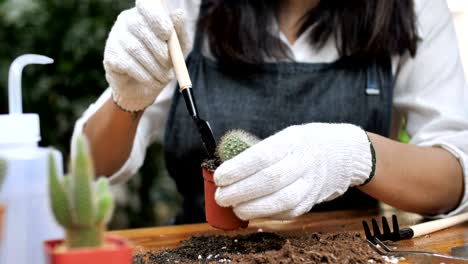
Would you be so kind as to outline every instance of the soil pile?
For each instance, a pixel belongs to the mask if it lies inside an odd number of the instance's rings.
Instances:
[[[183,241],[180,247],[154,252],[143,248],[138,249],[134,259],[134,264],[173,263],[296,263],[384,263],[381,257],[369,247],[359,233],[349,233],[323,234],[319,233],[299,234],[280,234],[265,232],[259,232],[246,235],[230,236],[195,236]]]

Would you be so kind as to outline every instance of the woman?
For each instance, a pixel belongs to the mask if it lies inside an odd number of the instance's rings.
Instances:
[[[74,134],[85,133],[89,139],[97,172],[111,177],[114,182],[124,181],[136,172],[143,162],[146,148],[154,141],[162,140],[168,169],[185,201],[175,223],[204,222],[202,180],[200,164],[206,156],[199,138],[176,88],[166,44],[174,28],[179,37],[183,50],[190,53],[187,60],[199,109],[203,118],[209,120],[217,139],[227,130],[235,128],[244,129],[265,139],[221,166],[215,171],[216,201],[223,206],[233,206],[236,214],[244,220],[265,217],[281,219],[292,218],[313,209],[332,209],[376,206],[377,199],[404,210],[440,217],[464,211],[468,201],[464,167],[468,169],[468,135],[467,88],[459,58],[451,19],[444,0],[355,0],[351,1],[287,0],[270,1],[250,0],[237,1],[221,0],[201,3],[197,0],[171,1],[172,7],[164,7],[160,1],[137,0],[135,8],[123,12],[118,18],[109,35],[104,54],[104,66],[110,87],[77,123]],[[412,139],[411,144],[402,144],[392,140],[401,126],[401,116],[406,116],[406,127]]]

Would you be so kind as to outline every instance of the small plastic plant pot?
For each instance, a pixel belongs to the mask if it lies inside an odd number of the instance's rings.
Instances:
[[[69,249],[58,250],[57,248],[65,242],[62,240],[53,240],[45,241],[46,263],[53,264],[128,264],[132,264],[132,249],[129,242],[121,238],[113,236],[108,236],[106,239],[106,246],[99,248],[86,248],[69,250]]]
[[[213,180],[214,171],[211,171],[203,167],[204,188],[205,202],[205,206],[206,222],[213,227],[224,230],[234,230],[240,228],[246,228],[250,222],[244,221],[238,218],[234,213],[232,207],[222,207],[217,204],[215,200],[215,196],[216,186]]]

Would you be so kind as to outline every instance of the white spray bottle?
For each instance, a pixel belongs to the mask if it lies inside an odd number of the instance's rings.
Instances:
[[[44,240],[63,237],[63,231],[56,223],[52,215],[48,195],[48,149],[39,147],[40,135],[40,123],[39,116],[33,113],[27,114],[22,113],[21,75],[24,67],[30,64],[48,64],[53,63],[52,59],[41,55],[27,54],[19,57],[11,64],[9,74],[9,114],[0,116],[0,156],[6,160],[8,169],[4,185],[0,193],[0,199],[6,206],[5,222],[3,236],[0,240],[0,264],[10,264],[45,263],[43,244]],[[54,150],[54,154],[59,165],[57,169],[62,172],[62,157],[59,151]]]

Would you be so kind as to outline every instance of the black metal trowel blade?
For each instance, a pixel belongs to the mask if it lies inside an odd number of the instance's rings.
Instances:
[[[216,141],[213,134],[212,130],[208,122],[204,120],[199,117],[194,97],[193,98],[192,88],[186,88],[181,91],[184,97],[185,103],[188,111],[194,121],[201,138],[204,147],[209,157],[213,158],[215,153],[216,147]]]

